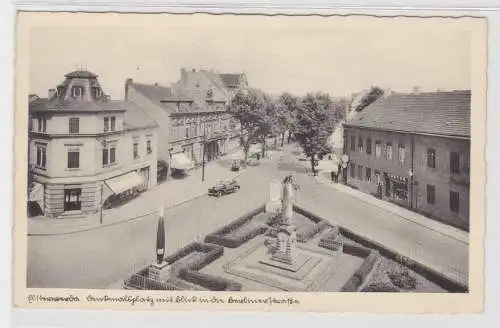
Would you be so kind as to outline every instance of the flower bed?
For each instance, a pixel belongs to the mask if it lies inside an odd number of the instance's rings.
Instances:
[[[376,267],[380,260],[380,254],[376,251],[371,251],[368,256],[360,267],[341,289],[342,292],[353,292],[357,291],[363,284],[368,276]]]
[[[323,221],[323,220],[312,226],[308,227],[307,227],[297,233],[297,241],[303,243],[307,242],[311,239],[316,235],[327,228],[331,226],[330,225],[327,221]]]
[[[191,270],[187,269],[181,269],[180,272],[179,277],[187,281],[195,284],[212,291],[240,291],[242,287],[240,283],[227,279],[220,277],[218,277],[196,271]]]
[[[264,225],[260,225],[253,228],[243,229],[243,233],[238,233],[238,229],[242,228],[244,225],[249,223],[255,216],[264,211],[264,207],[261,207],[243,216],[223,227],[206,236],[204,241],[207,243],[215,244],[230,248],[236,248],[240,246],[244,243],[260,234],[264,234],[268,228]]]
[[[343,249],[343,241],[341,233],[340,235],[340,230],[338,226],[333,226],[335,227],[330,228],[321,238],[318,244],[319,247],[321,247],[335,251],[340,250],[338,249]]]

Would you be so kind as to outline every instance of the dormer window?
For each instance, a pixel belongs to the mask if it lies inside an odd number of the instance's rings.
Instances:
[[[82,97],[83,93],[83,88],[79,86],[74,86],[72,89],[72,95],[74,98],[78,98]]]
[[[100,98],[102,94],[101,89],[98,87],[92,87],[92,93],[94,98]]]

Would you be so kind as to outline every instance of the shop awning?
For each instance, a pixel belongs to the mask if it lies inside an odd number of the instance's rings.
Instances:
[[[171,160],[171,168],[179,170],[186,170],[191,168],[194,167],[194,163],[183,153],[176,153],[178,154],[173,154]]]
[[[106,180],[105,183],[111,190],[114,194],[118,194],[122,193],[127,190],[131,189],[140,185],[144,183],[144,178],[135,171]]]
[[[33,187],[31,190],[29,194],[28,201],[31,201],[38,202],[43,200],[43,192],[44,194],[43,186],[42,184],[35,182],[34,184],[33,182]]]

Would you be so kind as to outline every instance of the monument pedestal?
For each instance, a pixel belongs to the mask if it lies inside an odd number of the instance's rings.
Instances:
[[[166,280],[170,277],[171,271],[171,266],[166,262],[159,263],[161,264],[155,263],[149,266],[148,275],[150,279],[158,281],[162,281]]]

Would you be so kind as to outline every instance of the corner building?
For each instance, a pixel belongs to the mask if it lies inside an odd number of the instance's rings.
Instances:
[[[132,103],[124,101],[112,101],[104,93],[95,74],[87,71],[75,71],[65,75],[65,80],[57,88],[49,90],[48,98],[40,98],[29,103],[30,130],[29,135],[29,169],[34,182],[29,190],[28,201],[37,204],[42,214],[48,217],[66,217],[86,215],[98,212],[111,196],[119,196],[148,189],[156,185],[157,143],[157,124],[139,108]]]

